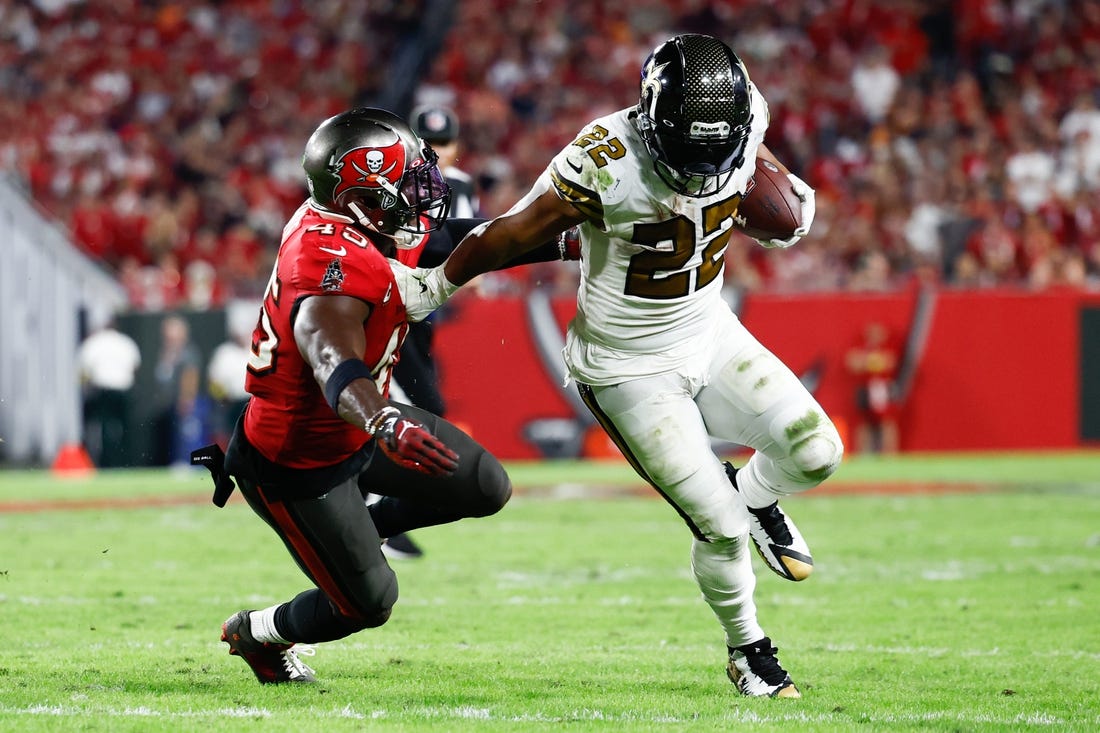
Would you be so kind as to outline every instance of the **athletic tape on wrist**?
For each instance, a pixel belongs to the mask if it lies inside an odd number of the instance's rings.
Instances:
[[[381,409],[370,418],[365,425],[365,431],[373,437],[378,432],[390,417],[400,416],[400,411],[396,408],[392,406],[386,406]]]
[[[352,358],[341,362],[333,371],[326,382],[324,389],[325,398],[332,409],[338,412],[338,407],[340,395],[350,382],[360,378],[372,379],[371,370],[361,359]]]

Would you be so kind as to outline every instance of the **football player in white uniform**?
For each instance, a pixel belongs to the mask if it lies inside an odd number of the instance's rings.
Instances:
[[[643,65],[639,104],[593,121],[555,157],[529,193],[506,214],[473,230],[440,268],[399,271],[412,317],[421,317],[443,302],[459,285],[567,229],[579,224],[582,268],[577,313],[569,328],[563,357],[583,399],[638,473],[674,507],[694,534],[690,564],[703,596],[725,631],[729,676],[743,695],[793,697],[800,695],[756,617],[750,538],[770,568],[788,580],[804,580],[812,570],[811,554],[799,531],[778,506],[778,498],[814,487],[836,470],[844,450],[835,426],[793,372],[750,334],[720,296],[725,252],[731,241],[740,202],[749,185],[759,155],[787,172],[802,201],[801,226],[790,239],[761,242],[766,247],[788,247],[807,233],[814,214],[814,191],[780,164],[763,144],[769,118],[767,105],[736,54],[718,38],[696,34],[676,36],[658,46]],[[751,447],[755,452],[739,470],[724,462],[711,449],[711,437]]]

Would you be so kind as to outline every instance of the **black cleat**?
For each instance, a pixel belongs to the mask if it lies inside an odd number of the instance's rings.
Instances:
[[[414,559],[423,556],[423,550],[411,539],[407,533],[402,533],[386,539],[382,545],[382,551],[388,558],[407,559]]]
[[[308,645],[265,643],[256,641],[250,632],[249,610],[243,610],[233,615],[223,624],[221,640],[229,643],[229,654],[240,656],[249,666],[262,684],[295,683],[315,683],[314,671],[299,659],[298,655],[312,656],[315,652],[315,647]]]
[[[786,671],[781,667],[776,656],[777,648],[773,647],[768,637],[764,637],[757,642],[734,648],[729,648],[728,677],[742,695],[756,697],[769,697],[800,698],[801,694]]]

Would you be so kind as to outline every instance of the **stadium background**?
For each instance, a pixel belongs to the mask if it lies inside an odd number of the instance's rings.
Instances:
[[[551,155],[590,118],[634,102],[639,64],[655,43],[674,32],[703,31],[723,37],[741,54],[772,108],[768,145],[819,191],[814,233],[792,250],[772,253],[741,240],[727,252],[727,294],[752,329],[799,373],[814,380],[822,403],[846,425],[854,421],[854,379],[844,371],[843,356],[870,319],[885,322],[912,356],[901,426],[902,449],[1078,447],[1100,439],[1100,5],[1092,2],[790,2],[673,2],[592,3],[418,0],[403,2],[38,2],[0,2],[0,145],[3,266],[0,281],[0,461],[45,464],[80,437],[79,390],[73,356],[80,339],[117,308],[148,356],[155,353],[156,325],[167,311],[186,315],[205,358],[226,335],[224,308],[262,293],[283,221],[304,196],[299,161],[302,143],[320,119],[355,104],[378,105],[406,114],[417,103],[449,104],[462,122],[462,166],[477,177],[485,215],[499,214],[523,193]],[[571,307],[576,267],[549,265],[483,278],[441,315],[439,358],[453,416],[504,458],[599,453],[561,380],[552,349]],[[151,358],[146,358],[137,391],[147,390]]]

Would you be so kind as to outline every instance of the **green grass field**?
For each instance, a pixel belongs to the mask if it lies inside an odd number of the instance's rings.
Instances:
[[[263,688],[219,640],[219,625],[233,611],[282,601],[307,586],[274,535],[238,500],[220,511],[211,504],[205,475],[148,471],[102,472],[88,479],[59,479],[46,472],[0,471],[0,621],[7,633],[0,664],[0,731],[426,730],[431,731],[609,730],[936,731],[1100,731],[1100,452],[1082,453],[932,456],[848,460],[828,486],[783,502],[815,550],[816,574],[804,584],[787,583],[757,565],[760,617],[804,695],[800,700],[744,699],[725,681],[722,635],[689,576],[689,533],[665,503],[649,498],[622,463],[514,464],[517,497],[498,516],[419,531],[426,558],[395,563],[403,593],[387,626],[316,648],[316,686]]]

